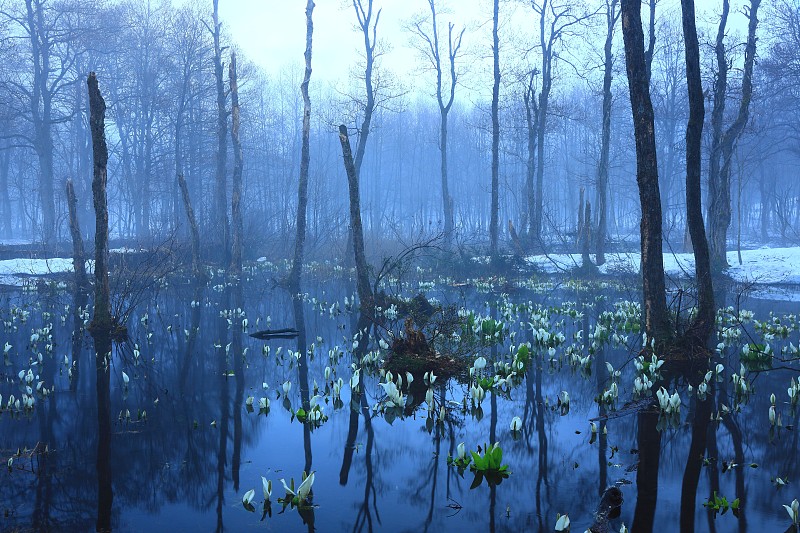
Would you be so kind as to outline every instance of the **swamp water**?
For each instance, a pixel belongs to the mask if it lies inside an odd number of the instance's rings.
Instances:
[[[368,335],[359,335],[351,285],[333,269],[321,267],[312,273],[296,309],[284,289],[269,289],[277,274],[270,264],[249,268],[240,285],[227,286],[219,275],[200,287],[175,278],[141,295],[128,316],[128,341],[96,344],[84,329],[89,319],[85,297],[70,294],[57,286],[0,293],[4,363],[0,386],[1,530],[6,531],[424,531],[553,531],[558,514],[568,513],[575,532],[592,526],[602,491],[618,486],[625,501],[598,530],[615,532],[637,520],[656,531],[678,531],[682,522],[694,523],[697,531],[786,531],[793,523],[783,506],[799,496],[797,413],[787,392],[798,372],[796,304],[727,296],[736,307],[720,315],[717,342],[723,343],[707,377],[701,373],[690,394],[685,380],[659,382],[659,361],[638,358],[643,342],[638,326],[637,292],[616,284],[537,283],[528,281],[454,283],[418,269],[401,288],[402,297],[425,292],[435,311],[425,332],[431,336],[438,320],[445,325],[433,345],[464,355],[464,370],[452,379],[414,373],[410,389],[404,371],[387,377],[380,369],[393,336],[402,336],[405,307],[388,306]],[[473,473],[471,464],[450,464],[464,442],[465,458],[498,442],[506,472]],[[315,472],[310,502],[283,505],[282,477],[297,493],[304,472]],[[259,340],[247,335],[258,330],[296,328],[300,333]],[[693,458],[689,448],[700,433],[707,437],[707,451]],[[668,396],[663,408],[646,405],[662,383]],[[261,476],[271,481],[270,505],[265,505]],[[683,478],[700,469],[696,490]],[[717,511],[704,506],[715,491]],[[694,422],[696,411],[714,419]],[[682,497],[695,514],[681,511]],[[702,387],[709,402],[696,402]],[[452,311],[435,313],[437,303]]]

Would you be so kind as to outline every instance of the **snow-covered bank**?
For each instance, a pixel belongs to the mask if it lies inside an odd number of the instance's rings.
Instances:
[[[800,246],[789,248],[764,248],[742,251],[742,265],[739,264],[736,251],[728,252],[727,258],[730,266],[726,273],[736,281],[744,283],[800,285]],[[531,265],[547,273],[567,272],[580,265],[581,258],[580,254],[553,254],[529,256],[525,260]],[[607,262],[599,268],[602,274],[626,273],[638,273],[640,264],[640,253],[629,253],[619,254],[611,253],[606,255]],[[694,258],[692,253],[664,253],[665,271],[670,278],[691,278],[694,274]]]
[[[72,273],[74,271],[72,258],[52,258],[48,259],[16,258],[14,259],[0,260],[0,285],[22,286],[25,278],[45,276],[55,274]],[[86,266],[88,273],[93,271],[93,261],[87,261]]]

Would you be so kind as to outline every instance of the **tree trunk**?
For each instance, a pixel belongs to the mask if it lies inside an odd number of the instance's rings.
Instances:
[[[536,74],[536,70],[532,70],[528,83],[523,95],[523,99],[526,111],[527,145],[526,186],[526,196],[528,223],[526,228],[524,228],[527,243],[530,244],[531,238],[534,233],[533,227],[536,214],[536,196],[535,191],[536,159],[538,123],[539,118],[538,107],[535,96],[534,81]]]
[[[580,248],[582,248],[582,241],[584,237],[584,232],[583,228],[584,222],[585,194],[585,187],[580,187],[579,194],[579,200],[578,213],[576,227],[576,245]]]
[[[612,0],[607,5],[607,11],[606,15],[607,27],[606,39],[604,47],[604,69],[602,115],[602,132],[600,158],[598,172],[596,204],[598,221],[595,239],[596,261],[597,266],[605,264],[605,249],[607,237],[607,194],[609,175],[609,162],[611,127],[612,95],[611,91],[613,62],[612,48],[615,23],[618,17],[616,10],[618,0]]]
[[[236,54],[232,53],[229,68],[229,77],[232,108],[231,138],[233,147],[234,163],[232,179],[231,213],[232,217],[233,234],[230,267],[230,271],[233,276],[238,276],[241,272],[242,267],[243,225],[241,206],[243,160],[240,136],[240,111],[238,91],[238,83],[236,65]]]
[[[362,0],[354,0],[354,6],[356,10],[360,29],[362,30],[365,48],[365,69],[364,76],[366,95],[366,100],[364,108],[364,115],[359,133],[354,163],[356,175],[359,180],[367,142],[370,131],[371,121],[375,107],[375,96],[372,78],[374,65],[376,40],[376,32],[381,10],[376,13],[374,25],[372,24],[373,6],[373,0],[367,0],[367,10],[362,9]]]
[[[716,270],[721,270],[728,266],[727,259],[727,235],[731,221],[731,200],[730,181],[732,158],[740,137],[749,119],[749,105],[752,98],[753,85],[752,78],[756,46],[757,15],[761,0],[750,0],[748,35],[745,51],[744,69],[742,81],[742,96],[736,118],[722,136],[716,154],[712,150],[712,163],[719,166],[719,174],[716,183],[716,196],[710,199],[710,218],[709,222],[711,237],[710,242],[712,267]],[[718,36],[717,59],[720,63],[720,45]],[[720,32],[724,27],[724,19],[720,25]],[[725,62],[723,46],[721,60]],[[721,161],[713,162],[717,156]],[[710,175],[710,186],[712,182],[713,175]],[[726,16],[725,9],[722,16]]]
[[[362,310],[371,312],[372,302],[372,295],[368,275],[368,267],[365,254],[360,208],[359,182],[354,163],[346,125],[339,125],[339,135],[348,182],[350,209],[350,218],[357,277],[357,290]]]
[[[641,0],[621,0],[621,12],[627,74],[634,126],[637,166],[637,180],[641,209],[640,237],[645,329],[649,339],[654,339],[660,345],[671,337],[670,321],[666,300],[662,245],[662,217],[657,165],[653,109],[650,96],[645,57],[641,13]]]
[[[66,180],[66,193],[69,215],[69,225],[73,246],[73,265],[76,276],[76,286],[79,288],[85,288],[87,283],[87,276],[85,266],[85,257],[84,246],[79,224],[77,209],[77,200],[72,179]]]
[[[89,98],[90,122],[94,159],[92,190],[95,213],[95,291],[94,314],[91,325],[92,331],[101,334],[110,334],[112,327],[112,319],[110,305],[110,292],[108,270],[108,211],[106,190],[108,153],[105,136],[105,118],[106,104],[100,92],[96,75],[93,71],[89,76],[87,81]]]
[[[205,276],[201,273],[200,250],[200,244],[199,231],[187,185],[183,175],[179,174],[177,179],[190,229],[191,237],[192,268],[195,278],[200,279]]]
[[[444,218],[444,228],[446,248],[450,249],[452,244],[454,229],[454,215],[453,200],[450,194],[448,180],[447,153],[448,121],[448,111],[442,108],[440,131],[441,179],[442,195]]]
[[[218,236],[218,242],[222,249],[222,264],[228,264],[230,259],[230,240],[227,210],[227,186],[226,173],[227,151],[227,124],[226,97],[224,87],[222,58],[221,54],[220,37],[221,23],[219,22],[218,9],[219,0],[213,0],[213,15],[214,67],[216,86],[217,118],[217,146],[215,182],[216,186],[215,195],[215,214]]]
[[[584,210],[584,219],[582,225],[582,229],[583,233],[581,243],[582,265],[582,269],[586,272],[590,272],[595,270],[595,266],[591,261],[590,257],[592,217],[591,216],[591,203],[586,201]]]
[[[11,151],[11,147],[4,147],[0,152],[0,228],[1,226],[0,237],[11,239],[12,235],[12,219],[10,195],[8,181],[10,171]]]
[[[727,235],[731,222],[731,195],[730,188],[732,159],[740,137],[749,119],[749,106],[752,98],[753,86],[752,76],[756,49],[756,33],[758,21],[757,15],[761,0],[750,0],[748,35],[745,51],[744,69],[742,83],[742,95],[737,117],[725,133],[720,144],[721,162],[719,183],[722,194],[720,200],[717,204],[716,223],[711,225],[716,235],[712,239],[712,264],[720,268],[727,266]]]
[[[52,112],[52,91],[48,80],[51,70],[50,59],[51,45],[44,19],[43,8],[40,1],[25,0],[26,4],[28,30],[30,39],[33,65],[32,82],[32,89],[30,93],[30,108],[35,140],[34,149],[37,155],[39,166],[39,196],[42,215],[42,239],[45,244],[52,243],[55,237],[55,211],[53,165]]]
[[[305,62],[304,77],[300,87],[304,105],[302,131],[302,138],[300,172],[298,184],[298,200],[296,224],[296,234],[294,256],[289,281],[290,291],[294,294],[300,293],[300,280],[304,258],[304,248],[306,236],[308,193],[308,183],[310,159],[310,129],[311,103],[309,93],[309,86],[312,70],[311,66],[312,52],[313,22],[312,16],[315,5],[313,0],[308,0],[306,7],[306,46],[304,54]]]
[[[718,246],[720,221],[719,217],[722,212],[720,205],[725,203],[724,183],[721,183],[720,164],[721,141],[723,133],[723,122],[726,100],[728,65],[725,50],[724,40],[729,9],[729,0],[723,0],[722,11],[715,42],[715,51],[717,70],[714,86],[714,91],[711,121],[711,142],[708,179],[708,214],[713,268],[725,267],[717,264],[716,250]]]
[[[686,131],[686,197],[687,223],[695,259],[696,281],[698,288],[698,313],[691,328],[691,334],[702,348],[706,345],[715,325],[715,309],[709,250],[702,213],[701,190],[702,132],[705,114],[701,76],[699,48],[695,19],[694,0],[681,0],[686,62],[686,70],[689,105],[689,118]]]
[[[493,261],[498,260],[499,216],[499,140],[500,136],[499,113],[499,100],[500,78],[498,25],[499,21],[499,0],[493,0],[493,25],[492,34],[493,42],[492,46],[493,56],[493,82],[491,109],[492,130],[491,193],[490,232],[490,256]]]

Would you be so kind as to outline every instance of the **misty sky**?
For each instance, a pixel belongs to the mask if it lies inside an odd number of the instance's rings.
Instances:
[[[302,69],[305,41],[305,0],[220,0],[220,12],[226,32],[250,59],[272,76],[290,65]],[[314,12],[313,81],[331,83],[343,89],[363,50],[363,37],[356,30],[356,21],[351,0],[317,0]],[[469,70],[461,79],[470,98],[480,95],[489,95],[491,90],[491,2],[487,0],[438,0],[440,27],[444,30],[448,21],[454,22],[457,28],[466,26],[464,44]],[[384,66],[400,77],[403,86],[410,90],[422,88],[431,80],[423,74],[420,52],[413,48],[412,35],[406,27],[415,16],[429,15],[427,0],[375,0],[375,9],[382,8],[377,40],[388,50],[381,60]],[[538,39],[538,23],[528,1],[501,0],[501,68],[524,61],[525,50],[533,48]],[[697,2],[699,32],[707,32],[708,40],[713,38],[720,8],[719,1],[701,0]],[[730,31],[745,35],[746,19],[741,13],[743,1],[735,0],[731,2]],[[597,28],[584,31],[591,36],[596,36],[596,41],[581,40],[586,50],[579,50],[582,57],[601,46],[603,36],[602,17],[596,17]],[[659,0],[658,7],[660,15],[679,19],[679,0]],[[536,65],[541,59],[534,49],[526,60]],[[587,3],[592,10],[604,5],[602,1],[592,0]],[[211,0],[177,0],[181,2],[207,3],[211,12]],[[573,52],[581,46],[573,39],[567,43]],[[647,8],[643,7],[643,18],[647,18]]]

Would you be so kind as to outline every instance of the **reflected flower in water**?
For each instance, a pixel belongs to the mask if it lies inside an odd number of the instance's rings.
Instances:
[[[515,416],[512,420],[510,426],[510,428],[512,432],[516,432],[520,430],[522,426],[522,421],[520,417],[519,416]]]

